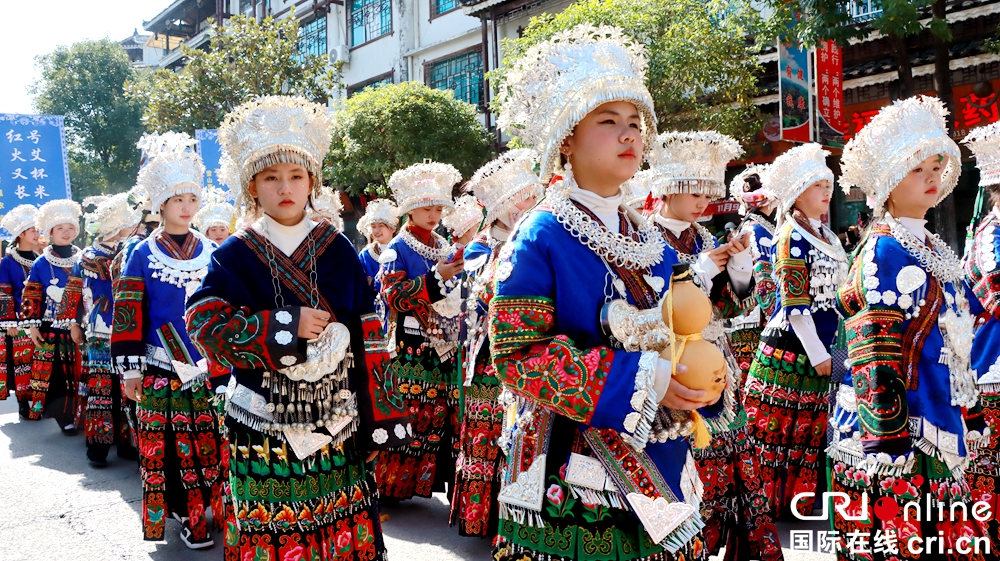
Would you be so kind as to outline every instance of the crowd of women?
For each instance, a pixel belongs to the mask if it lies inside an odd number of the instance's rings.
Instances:
[[[851,256],[825,223],[835,179],[822,146],[806,143],[740,173],[727,187],[745,219],[724,244],[698,222],[712,200],[727,197],[726,168],[743,153],[736,140],[712,131],[657,133],[644,50],[615,28],[581,25],[534,46],[512,65],[498,97],[499,126],[531,148],[510,150],[484,166],[465,183],[452,165],[427,161],[395,172],[387,182],[393,198],[369,201],[358,227],[369,242],[358,255],[343,231],[338,197],[322,183],[322,164],[331,141],[327,108],[300,98],[272,96],[245,103],[226,116],[219,130],[223,178],[236,200],[201,186],[204,168],[189,136],[170,132],[142,138],[143,165],[132,192],[85,203],[89,247],[75,248],[82,206],[68,199],[10,209],[1,224],[15,238],[0,266],[0,327],[6,327],[0,391],[14,390],[23,419],[54,418],[65,435],[84,428],[91,465],[106,467],[110,449],[141,464],[143,537],[162,541],[169,523],[193,550],[213,546],[213,529],[222,531],[225,560],[385,559],[380,505],[447,491],[453,524],[462,535],[490,538],[496,560],[692,560],[724,552],[725,559],[781,559],[776,520],[810,514],[822,489],[848,495],[831,521],[843,559],[990,558],[989,545],[968,555],[962,541],[998,539],[998,524],[955,508],[981,502],[996,510],[998,391],[1000,387],[1000,209],[982,220],[964,262],[926,226],[925,214],[951,193],[959,177],[961,153],[947,133],[943,103],[927,96],[901,100],[883,109],[844,149],[839,184],[864,191],[874,218]],[[978,161],[982,187],[1000,204],[1000,126],[975,129],[965,141]],[[834,345],[839,340],[847,350],[847,374],[838,388],[832,383]],[[927,516],[914,519],[906,503],[927,504]],[[940,549],[912,547],[928,537],[940,540]]]

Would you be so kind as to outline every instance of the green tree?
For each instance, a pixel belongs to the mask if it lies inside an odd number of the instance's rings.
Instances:
[[[343,186],[348,193],[356,195],[363,193],[387,195],[387,181],[393,172],[426,159],[452,164],[467,178],[494,155],[491,149],[492,136],[479,121],[474,105],[455,99],[453,91],[432,89],[418,82],[406,82],[367,89],[353,95],[335,115],[332,148],[328,160],[327,175],[332,184]]]
[[[125,50],[118,43],[104,39],[59,47],[55,51],[35,58],[42,75],[31,87],[34,109],[40,113],[64,115],[65,121],[70,172],[75,197],[82,200],[85,196],[122,191],[132,187],[138,168],[139,153],[135,146],[143,131],[141,117],[143,108],[140,100],[127,98],[123,87],[136,73]]]
[[[324,103],[339,82],[340,63],[331,66],[325,56],[303,55],[298,51],[299,26],[294,16],[279,20],[268,17],[259,23],[253,18],[240,15],[230,19],[228,25],[212,27],[209,48],[205,51],[182,46],[186,64],[180,72],[164,69],[158,70],[149,81],[139,81],[129,84],[128,93],[134,98],[147,100],[144,122],[153,131],[184,131],[193,134],[196,129],[216,129],[228,112],[243,103],[264,95],[284,94],[301,96]]]
[[[629,36],[646,46],[649,59],[646,82],[654,101],[661,130],[712,129],[744,138],[759,131],[761,117],[752,101],[757,92],[758,67],[755,47],[746,40],[758,22],[757,12],[751,9],[748,2],[725,0],[580,0],[556,15],[544,14],[534,18],[519,38],[502,40],[503,64],[488,75],[494,92],[503,88],[507,70],[512,62],[534,45],[581,23],[604,24],[620,27]]]

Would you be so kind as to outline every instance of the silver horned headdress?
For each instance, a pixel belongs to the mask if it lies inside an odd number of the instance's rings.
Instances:
[[[602,104],[615,101],[625,101],[635,105],[642,120],[642,133],[645,145],[649,147],[656,132],[656,118],[652,99],[644,83],[647,61],[644,48],[624,35],[620,28],[583,24],[562,32],[532,47],[513,63],[496,98],[496,104],[499,109],[498,126],[509,134],[518,136],[540,152],[540,178],[545,184],[560,167],[560,149],[565,139],[585,116]]]
[[[540,198],[544,194],[544,190],[535,171],[539,153],[531,149],[516,149],[506,152],[477,170],[470,181],[473,192],[486,211],[485,225],[490,225],[496,220],[507,216],[517,204],[533,197]],[[514,224],[508,224],[509,228]]]
[[[957,183],[961,169],[959,148],[947,133],[946,123],[947,109],[939,99],[925,96],[917,96],[898,101],[883,109],[846,144],[841,160],[842,173],[840,182],[845,192],[856,186],[866,194],[874,215],[880,217],[890,193],[908,173],[929,157],[940,155],[946,158],[937,204],[949,195]]]
[[[726,194],[725,174],[728,163],[743,153],[743,149],[735,139],[715,131],[701,131],[699,132],[668,132],[657,135],[654,141],[648,157],[650,168],[656,172],[658,176],[650,185],[653,196],[657,198],[677,194],[698,194],[707,195],[714,199],[723,198]]]

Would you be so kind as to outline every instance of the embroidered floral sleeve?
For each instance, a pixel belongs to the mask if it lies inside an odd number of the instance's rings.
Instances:
[[[146,317],[148,303],[146,299],[145,264],[146,260],[135,249],[124,264],[122,275],[113,285],[114,303],[111,342],[111,354],[115,361],[115,367],[120,375],[128,371],[145,370],[146,346]]]
[[[754,266],[753,270],[754,288],[753,293],[762,315],[765,320],[771,316],[775,308],[777,291],[773,276],[772,248],[773,238],[757,234],[755,229],[754,241]]]
[[[61,328],[67,328],[72,324],[81,324],[85,313],[83,302],[84,283],[81,274],[81,266],[79,261],[73,268],[69,277],[59,306],[54,324]]]
[[[26,329],[32,327],[37,327],[41,325],[44,311],[45,297],[43,288],[36,264],[32,267],[22,293],[22,298],[19,318],[21,328]]]
[[[250,314],[248,309],[237,309],[221,298],[206,297],[188,306],[185,319],[186,326],[192,340],[202,354],[211,360],[229,368],[275,370],[306,362],[306,341],[297,337],[300,308],[296,306],[287,307]]]
[[[503,384],[515,394],[532,399],[541,407],[578,422],[600,429],[609,428],[620,432],[637,450],[645,446],[656,407],[654,385],[655,353],[616,351],[602,345],[586,348],[579,347],[568,335],[557,332],[555,274],[545,241],[535,236],[525,236],[523,243],[516,238],[506,243],[498,256],[496,295],[492,297],[489,308],[489,328],[492,358],[497,376]],[[595,312],[592,326],[576,326],[584,330],[597,329]]]
[[[855,260],[846,283],[839,291],[839,303],[846,316],[845,327],[857,405],[859,427],[864,452],[883,468],[906,461],[912,450],[912,441],[908,426],[909,410],[907,391],[917,380],[917,358],[906,359],[916,343],[919,356],[920,340],[904,344],[904,322],[907,318],[896,295],[896,275],[901,267],[892,265],[892,259],[875,257],[876,240],[873,236],[866,245],[864,257]],[[933,306],[925,306],[923,313],[911,321],[928,328],[936,321],[936,311],[932,311]]]
[[[16,327],[18,323],[17,318],[18,313],[16,301],[14,295],[14,288],[4,262],[0,266],[0,328],[5,328]]]
[[[778,288],[782,308],[788,313],[810,313],[812,302],[809,289],[809,280],[810,272],[806,260],[809,244],[792,228],[790,224],[786,224],[777,235],[774,250],[774,281]]]
[[[991,212],[989,222],[982,227],[975,238],[966,263],[966,273],[975,296],[986,310],[996,318],[1000,318],[1000,268],[998,264],[1000,260],[1000,246],[995,239],[997,232],[997,224],[993,213]]]

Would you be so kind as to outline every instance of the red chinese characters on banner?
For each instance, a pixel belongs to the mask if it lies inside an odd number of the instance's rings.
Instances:
[[[842,146],[844,142],[845,118],[843,102],[844,100],[842,78],[842,49],[833,41],[823,41],[816,48],[816,79],[817,99],[820,118],[819,135],[821,143],[828,146]]]
[[[1000,119],[997,105],[998,95],[991,87],[979,89],[978,96],[976,91],[970,91],[960,96],[957,91],[955,96],[956,102],[956,111],[954,127],[954,136],[959,137],[965,136],[972,128],[996,122]]]

